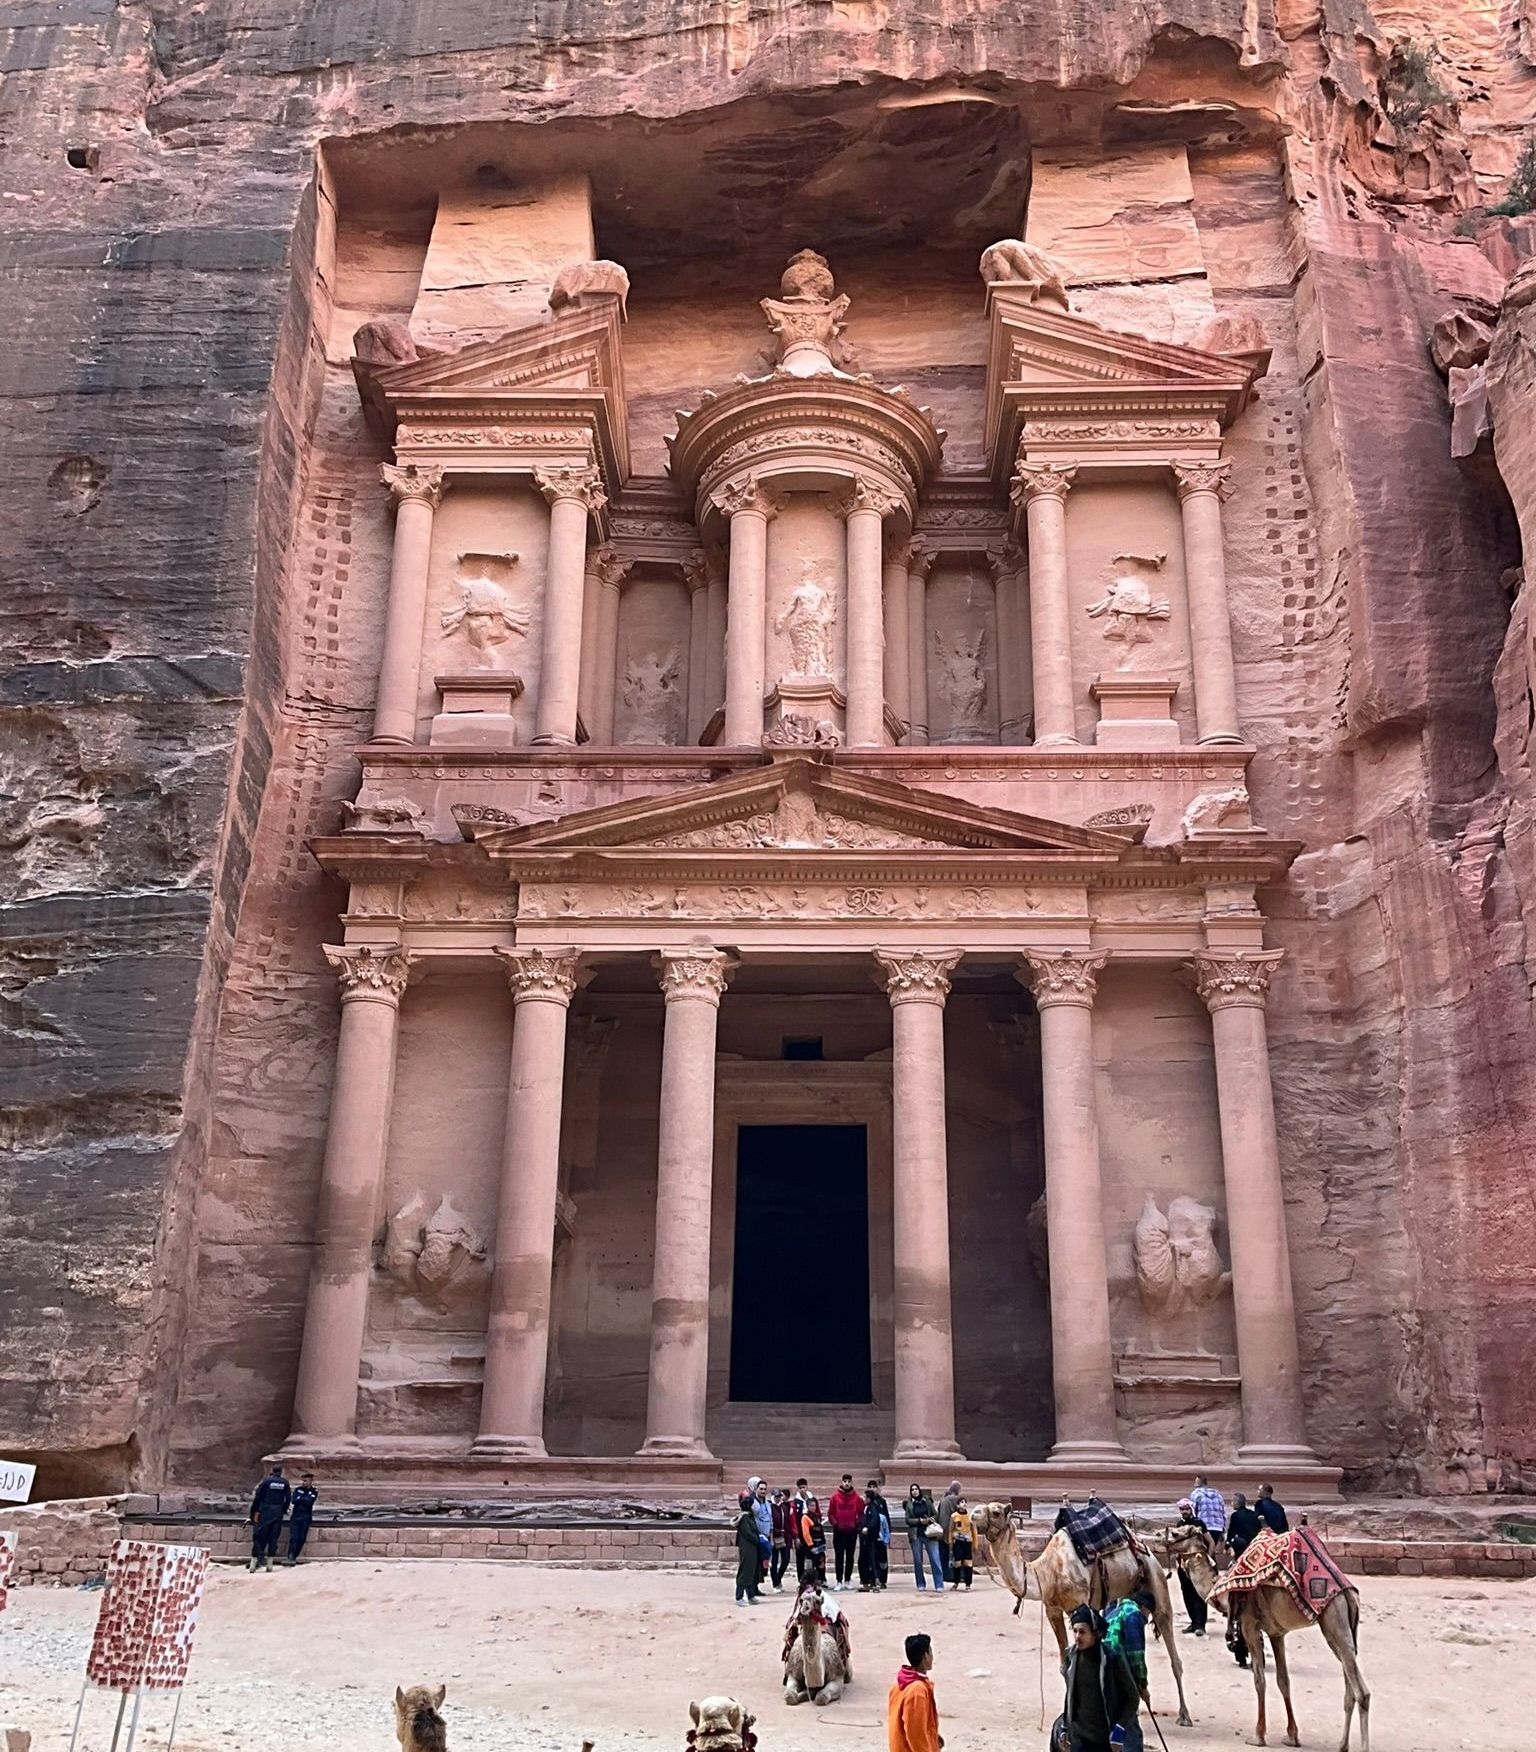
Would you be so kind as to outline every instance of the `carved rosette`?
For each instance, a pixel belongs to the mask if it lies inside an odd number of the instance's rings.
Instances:
[[[599,475],[594,469],[575,466],[539,467],[533,471],[535,482],[540,492],[551,505],[563,500],[579,501],[589,513],[602,509],[607,504],[607,498],[601,488]]]
[[[1214,494],[1219,500],[1226,500],[1232,493],[1231,464],[1228,460],[1209,464],[1175,464],[1173,469],[1178,495],[1181,502],[1197,494],[1206,493]]]
[[[1193,971],[1198,994],[1211,1012],[1230,1007],[1264,1008],[1273,972],[1284,957],[1285,950],[1237,950],[1229,952],[1196,951],[1189,964]]]
[[[755,475],[749,475],[741,479],[722,486],[710,494],[710,502],[728,519],[743,513],[760,515],[766,520],[770,519],[782,508],[783,500],[763,485]]]
[[[685,1000],[699,1000],[718,1006],[736,962],[725,951],[697,949],[669,950],[659,951],[660,986],[666,1003]]]
[[[840,518],[846,520],[855,513],[864,512],[876,514],[882,521],[902,507],[903,502],[897,495],[883,490],[866,479],[858,477],[847,490],[829,501],[830,510]]]
[[[423,467],[413,463],[400,465],[384,463],[380,465],[380,479],[389,490],[397,507],[407,502],[423,503],[434,510],[439,503],[444,489],[445,471],[441,466],[432,465]]]
[[[495,953],[503,960],[515,1005],[530,1000],[551,1001],[568,1007],[578,986],[586,982],[579,966],[580,954],[576,949],[513,948],[497,947]]]
[[[1025,970],[1017,976],[1031,989],[1039,1009],[1055,1004],[1072,1004],[1091,1009],[1096,995],[1096,979],[1109,958],[1107,952],[1067,949],[1059,951],[1024,951]]]
[[[1062,466],[1051,463],[1032,464],[1021,461],[1015,473],[1010,499],[1015,505],[1027,505],[1030,500],[1037,498],[1048,498],[1063,501],[1073,484],[1077,470],[1075,466]]]
[[[904,951],[875,949],[872,954],[885,975],[885,988],[892,1007],[907,1002],[924,1002],[942,1005],[949,994],[951,973],[962,958],[962,951]]]
[[[322,951],[337,976],[342,1004],[360,1000],[386,1003],[393,1007],[398,1006],[406,988],[414,958],[410,953],[398,947],[377,947],[369,945],[332,946],[322,944]]]

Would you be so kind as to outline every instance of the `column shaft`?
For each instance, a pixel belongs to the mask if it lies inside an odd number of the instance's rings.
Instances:
[[[596,699],[598,680],[599,603],[602,590],[601,566],[612,557],[612,548],[595,546],[587,551],[583,582],[580,652],[580,679],[578,693],[578,718],[590,741],[596,742]]]
[[[716,1042],[719,1001],[728,975],[729,958],[719,951],[667,951],[661,953],[665,1006],[651,1336],[645,1452],[708,1459],[706,1427]]]
[[[341,1018],[321,1185],[316,1237],[294,1401],[291,1443],[333,1443],[354,1437],[359,1375],[366,1321],[373,1241],[388,1141],[400,1000],[409,973],[410,957],[402,951],[327,947],[325,951],[342,984]]]
[[[628,565],[612,560],[604,565],[598,599],[598,626],[594,642],[596,674],[594,697],[595,728],[592,733],[594,742],[609,746],[613,743],[617,682],[617,650],[623,578],[627,575]]]
[[[716,563],[711,562],[708,582],[706,667],[705,671],[706,723],[723,704],[725,697],[727,606],[727,580]]]
[[[933,553],[913,543],[908,560],[908,643],[909,745],[923,745],[929,741],[929,728],[927,602],[927,579],[934,560]]]
[[[1062,745],[1077,742],[1072,657],[1072,626],[1064,499],[1076,470],[1020,466],[1016,491],[1025,501],[1028,542],[1030,618],[1035,726],[1033,739],[1037,745]]]
[[[1257,1463],[1268,1460],[1310,1461],[1315,1458],[1307,1444],[1283,1191],[1274,1118],[1264,1002],[1271,974],[1283,951],[1197,953],[1194,962],[1198,988],[1211,1010],[1242,1403],[1244,1445],[1237,1458]]]
[[[543,598],[543,629],[534,735],[535,744],[571,745],[575,742],[580,682],[583,590],[586,573],[586,537],[589,512],[604,503],[593,471],[574,469],[536,470],[536,482],[550,503],[550,523]]]
[[[383,464],[380,475],[395,497],[396,515],[387,611],[373,731],[374,741],[411,745],[416,740],[421,664],[433,520],[443,485],[443,469]]]
[[[1056,1439],[1049,1458],[1057,1462],[1123,1462],[1126,1457],[1117,1437],[1113,1389],[1113,1366],[1095,1086],[1092,1020],[1095,977],[1107,958],[1104,954],[1070,951],[1026,953],[1028,976],[1039,1009]]]
[[[499,1190],[480,1423],[474,1452],[482,1457],[543,1456],[543,1418],[550,1335],[552,1277],[568,1008],[578,980],[575,951],[503,951],[515,1000],[502,1176]]]
[[[895,1458],[916,1460],[959,1457],[956,1435],[948,1207],[943,1006],[950,972],[959,960],[959,952],[923,953],[876,951],[876,960],[885,971],[893,1024],[892,1103],[893,1151]]]
[[[995,557],[992,566],[995,595],[1000,742],[1005,746],[1027,743],[1025,669],[1028,641],[1020,611],[1020,587],[1019,572],[1023,557],[1015,549]]]
[[[1183,530],[1187,597],[1198,739],[1202,743],[1234,743],[1242,741],[1238,712],[1224,557],[1221,500],[1227,488],[1228,464],[1176,467]]]
[[[882,572],[883,517],[890,501],[861,487],[846,514],[847,618],[847,743],[853,747],[881,747],[884,743]]]
[[[696,564],[689,567],[686,578],[690,589],[690,624],[689,631],[686,735],[688,743],[697,744],[712,709],[707,703],[706,677],[708,650],[708,581],[701,555]]]
[[[730,518],[725,718],[722,741],[726,746],[759,748],[763,734],[766,630],[767,527],[774,506],[769,496],[751,479],[716,496],[716,502]]]
[[[885,559],[883,575],[884,617],[884,689],[886,701],[892,712],[903,725],[909,727],[911,719],[910,664],[908,618],[908,581],[905,547]]]

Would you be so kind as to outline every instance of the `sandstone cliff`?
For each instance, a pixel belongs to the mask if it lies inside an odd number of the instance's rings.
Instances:
[[[1535,525],[1530,433],[1531,305],[1508,308],[1488,367],[1505,489],[1491,468],[1450,457],[1448,408],[1425,339],[1446,306],[1489,307],[1536,237],[1530,219],[1494,216],[1530,126],[1536,31],[1526,9],[1181,0],[1154,15],[1129,6],[714,0],[634,4],[203,4],[13,4],[5,14],[5,244],[10,272],[5,558],[3,958],[7,1269],[0,1297],[0,1441],[44,1459],[50,1489],[236,1475],[285,1428],[317,1175],[333,1004],[315,951],[338,899],[302,854],[353,783],[375,656],[338,638],[354,551],[350,516],[315,494],[315,455],[344,456],[356,433],[326,428],[339,141],[386,178],[389,141],[495,126],[517,141],[622,125],[640,142],[679,122],[678,165],[709,157],[712,125],[730,126],[739,200],[764,202],[836,160],[838,108],[858,96],[906,117],[891,165],[942,163],[957,91],[983,99],[1057,163],[1166,142],[1188,170],[1109,204],[1105,232],[1159,243],[1103,255],[1093,294],[1106,320],[1182,334],[1215,309],[1255,316],[1277,349],[1262,438],[1267,492],[1234,512],[1234,609],[1256,803],[1271,829],[1305,842],[1274,931],[1291,950],[1273,1025],[1311,1419],[1319,1445],[1358,1481],[1436,1489],[1536,1488],[1536,1241],[1532,1219],[1530,638],[1509,578]],[[376,287],[358,316],[388,312]]]

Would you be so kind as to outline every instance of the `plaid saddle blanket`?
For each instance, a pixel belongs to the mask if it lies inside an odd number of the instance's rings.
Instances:
[[[1352,1586],[1331,1557],[1317,1534],[1307,1527],[1284,1533],[1259,1533],[1213,1590],[1210,1604],[1224,1612],[1232,1596],[1244,1594],[1262,1586],[1284,1586],[1302,1611],[1315,1619],[1338,1594],[1349,1590]]]
[[[1119,1516],[1105,1504],[1094,1497],[1082,1509],[1065,1504],[1058,1517],[1057,1527],[1064,1527],[1079,1557],[1086,1563],[1133,1544],[1131,1533]]]

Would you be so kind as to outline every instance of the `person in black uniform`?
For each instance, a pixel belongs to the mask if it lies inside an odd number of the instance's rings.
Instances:
[[[272,1570],[284,1515],[291,1498],[291,1487],[283,1475],[281,1466],[274,1463],[269,1474],[257,1486],[251,1502],[250,1519],[253,1528],[252,1553],[248,1568],[254,1573],[264,1559],[267,1570]]]
[[[300,1485],[292,1492],[288,1550],[286,1564],[292,1567],[298,1560],[309,1533],[317,1492],[313,1483],[313,1474],[305,1472],[302,1476]]]

